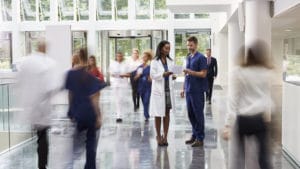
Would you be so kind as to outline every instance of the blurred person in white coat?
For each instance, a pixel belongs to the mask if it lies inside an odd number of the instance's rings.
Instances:
[[[150,71],[150,76],[152,80],[152,84],[150,100],[150,106],[149,111],[150,115],[155,117],[155,124],[156,132],[157,136],[156,137],[158,146],[168,146],[168,142],[167,139],[169,127],[170,119],[170,109],[174,113],[175,108],[174,89],[174,81],[176,77],[171,71],[172,67],[174,64],[173,60],[169,57],[170,47],[170,42],[163,40],[158,44],[155,57],[151,62]],[[161,135],[161,121],[163,118],[163,135]]]
[[[271,81],[273,77],[273,72],[272,74],[273,67],[270,61],[270,56],[268,52],[268,47],[265,42],[258,40],[248,47],[247,48],[246,57],[244,57],[244,49],[242,48],[238,57],[238,65],[232,70],[229,86],[229,92],[228,112],[226,117],[225,128],[223,135],[224,139],[229,139],[229,168],[232,169],[257,168],[254,166],[258,166],[262,169],[268,169],[272,168],[270,162],[269,156],[268,131],[268,123],[271,119],[271,111],[274,106],[271,97]],[[253,152],[247,150],[254,150],[251,137],[254,137],[257,145],[258,154],[252,154]],[[247,158],[251,156],[257,157],[258,162],[249,162],[253,159]]]
[[[55,92],[59,87],[55,76],[56,74],[56,64],[54,60],[46,56],[46,44],[42,39],[38,43],[38,51],[28,56],[26,60],[22,64],[19,71],[17,78],[17,84],[19,92],[19,101],[24,111],[20,113],[19,117],[19,121],[25,124],[30,124],[37,130],[38,144],[37,150],[38,154],[38,169],[46,169],[48,161],[48,154],[49,148],[47,132],[50,125],[52,105],[51,104],[51,99]]]
[[[128,64],[125,60],[122,52],[117,52],[115,61],[112,61],[109,68],[111,77],[111,85],[113,92],[114,97],[112,97],[115,105],[115,108],[117,116],[116,122],[120,123],[121,122],[122,122],[123,113],[126,113],[123,111],[126,111],[128,106],[127,99],[128,94],[127,96],[128,91],[130,91],[130,87],[128,79],[130,76],[130,68]]]

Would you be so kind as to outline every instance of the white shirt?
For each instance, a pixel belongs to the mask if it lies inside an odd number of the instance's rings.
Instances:
[[[36,53],[27,57],[27,58],[22,64],[19,71],[17,78],[17,83],[19,95],[19,102],[21,107],[24,108],[24,112],[20,112],[19,119],[23,122],[27,123],[34,125],[42,126],[46,126],[50,124],[50,120],[52,107],[51,102],[51,96],[53,96],[53,92],[58,89],[59,85],[56,79],[57,73],[55,73],[56,69],[56,65],[54,60],[46,56],[42,53]]]
[[[128,63],[125,61],[123,61],[120,63],[116,61],[112,61],[109,68],[111,76],[111,83],[112,87],[128,87],[129,85],[129,83],[128,78],[122,78],[118,76],[123,75],[131,72]]]
[[[271,97],[271,84],[273,76],[271,70],[267,69],[263,67],[249,66],[251,67],[238,67],[234,69],[232,73],[232,77],[229,83],[229,89],[228,93],[229,97],[228,108],[228,112],[226,118],[226,125],[232,125],[236,118],[236,114],[251,115],[261,113],[265,114],[266,119],[271,119],[271,110],[274,106]]]
[[[142,61],[140,59],[134,60],[131,58],[129,61],[129,66],[130,72],[132,72],[136,70],[142,63]]]

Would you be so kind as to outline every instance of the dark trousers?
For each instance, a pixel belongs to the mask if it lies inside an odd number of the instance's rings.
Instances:
[[[135,109],[139,108],[139,102],[140,94],[138,92],[138,81],[136,81],[132,78],[135,76],[131,75],[132,77],[130,79],[132,90],[132,97],[134,106],[134,110],[137,110]]]
[[[192,137],[200,141],[203,141],[205,136],[204,129],[204,121],[205,123],[203,110],[204,108],[204,101],[205,103],[204,96],[204,92],[202,93],[186,93],[186,99],[188,115],[191,125],[192,125],[193,133]]]
[[[37,139],[38,148],[37,146],[38,160],[38,165],[39,169],[46,169],[46,168],[48,161],[48,156],[49,146],[47,132],[48,128],[44,128],[42,129],[38,129],[37,131],[38,141]]]
[[[214,77],[209,77],[207,78],[208,82],[208,90],[206,92],[206,99],[211,102],[212,92],[213,94],[213,89]]]
[[[238,139],[237,145],[240,150],[242,157],[245,158],[245,146],[244,148],[245,142],[245,137],[248,136],[255,136],[258,143],[259,152],[258,157],[259,165],[261,169],[270,169],[271,167],[270,163],[269,162],[269,156],[268,145],[267,141],[268,135],[266,123],[264,121],[263,116],[262,114],[258,114],[256,115],[247,115],[249,116],[244,115],[240,115],[237,117],[238,135]],[[240,159],[243,161],[246,159]]]
[[[142,93],[141,94],[142,101],[143,103],[144,112],[144,116],[147,120],[149,117],[149,110],[150,98],[151,90],[147,90],[149,91],[146,91]]]

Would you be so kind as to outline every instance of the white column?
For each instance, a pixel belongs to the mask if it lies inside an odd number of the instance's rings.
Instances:
[[[269,10],[270,8],[270,2],[267,0],[246,0],[245,3],[245,45],[247,46],[251,44],[254,41],[259,39],[265,41],[270,47],[271,41],[271,19]]]
[[[97,36],[96,31],[94,27],[92,27],[88,29],[87,36],[87,43],[88,51],[88,55],[96,55],[96,47],[98,46],[97,43]]]
[[[217,58],[218,66],[218,75],[215,81],[215,84],[218,84],[223,86],[227,86],[228,82],[227,80],[228,78],[228,42],[227,33],[220,33],[222,32],[215,34],[215,44],[212,45],[212,56],[216,57]]]
[[[14,63],[21,55],[20,42],[20,36],[19,25],[18,27],[17,23],[20,23],[20,1],[18,0],[12,0],[12,22],[17,25],[13,27],[12,32],[12,59]]]
[[[54,23],[58,21],[58,0],[51,0],[50,7],[50,20],[53,24]]]
[[[244,44],[244,36],[243,32],[240,32],[239,26],[237,22],[229,22],[228,25],[228,79],[230,79],[232,69],[236,64],[238,53],[240,49]],[[229,80],[228,82],[230,82]]]
[[[97,7],[97,1],[95,0],[91,0],[93,1],[89,1],[89,21],[92,22],[92,23],[96,21],[96,13],[97,9],[96,11]]]

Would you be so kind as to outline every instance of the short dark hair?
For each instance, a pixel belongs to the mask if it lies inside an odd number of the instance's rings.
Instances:
[[[123,53],[121,51],[117,51],[119,52],[115,53],[123,56]]]
[[[211,52],[211,50],[212,49],[208,48],[205,50]]]
[[[194,36],[192,36],[187,39],[188,42],[192,42],[196,44],[198,44],[198,39]]]

